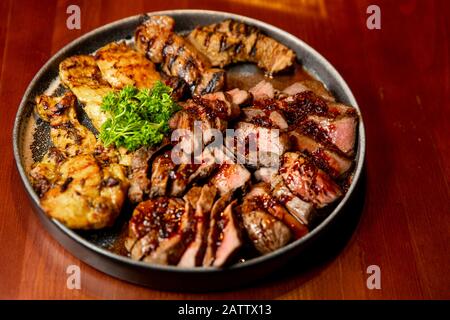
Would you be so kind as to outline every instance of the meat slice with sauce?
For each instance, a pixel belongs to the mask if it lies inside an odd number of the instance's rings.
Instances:
[[[130,253],[130,257],[134,260],[141,260],[157,249],[162,241],[177,235],[180,230],[180,224],[181,216],[185,213],[186,209],[185,202],[181,199],[175,198],[160,197],[148,200],[140,203],[135,209],[132,217],[129,223],[128,236],[125,241],[126,248]]]
[[[203,259],[203,266],[210,266],[221,267],[231,260],[242,245],[242,239],[239,224],[234,209],[236,205],[236,200],[230,203],[232,199],[232,193],[228,193],[218,199],[211,210],[210,223],[207,239],[207,246],[204,258]]]
[[[250,181],[251,176],[249,171],[243,166],[239,164],[222,164],[219,168],[215,175],[211,178],[210,183],[215,186],[218,190],[220,195],[224,195],[230,192],[234,192],[235,190],[240,189],[245,190]]]
[[[167,195],[168,189],[169,178],[173,171],[176,167],[175,163],[171,160],[171,151],[169,150],[163,153],[155,158],[152,165],[151,182],[151,186],[149,194],[150,198]]]
[[[190,202],[192,207],[195,209],[194,220],[194,226],[195,233],[191,242],[182,256],[177,266],[186,267],[193,267],[202,265],[204,255],[206,248],[206,242],[210,213],[214,203],[217,193],[217,189],[213,186],[206,185],[202,187],[193,187],[188,193],[185,198]]]
[[[342,196],[342,190],[325,172],[318,168],[309,160],[300,153],[288,152],[282,156],[282,166],[279,171],[287,187],[296,195],[305,201],[314,203],[316,207],[321,208],[334,202]]]
[[[289,132],[289,137],[291,148],[291,150],[300,151],[309,155],[316,165],[328,173],[332,178],[338,178],[342,176],[350,170],[352,166],[352,161],[347,158],[342,156],[326,147],[322,144],[307,136],[299,130]]]

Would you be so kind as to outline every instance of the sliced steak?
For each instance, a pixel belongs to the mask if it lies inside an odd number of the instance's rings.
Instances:
[[[232,100],[233,103],[239,106],[249,105],[252,102],[253,98],[249,91],[238,89],[240,88],[235,88],[226,92],[231,96]]]
[[[174,170],[171,176],[171,183],[170,196],[177,197],[182,195],[185,191],[188,186],[190,180],[190,176],[201,166],[198,164],[181,164],[175,172]]]
[[[213,186],[206,185],[201,188],[201,191],[195,206],[194,225],[195,223],[195,235],[180,260],[177,266],[188,267],[202,266],[204,254],[206,249],[206,243],[207,231],[209,223],[209,216],[217,194],[217,189]]]
[[[125,246],[130,253],[131,258],[135,260],[140,260],[158,248],[162,240],[170,238],[179,232],[180,222],[180,218],[185,212],[186,205],[182,199],[173,198],[159,197],[142,202],[135,208],[133,215],[129,223],[128,236],[125,242]]]
[[[323,171],[315,166],[312,162],[299,153],[287,152],[282,156],[282,166],[279,171],[287,187],[296,195],[305,201],[314,203],[319,208],[323,207],[335,201],[342,196],[342,191],[338,185]]]
[[[254,100],[262,100],[270,98],[270,99],[274,98],[275,94],[275,90],[273,86],[270,82],[263,80],[257,84],[248,91],[252,94]]]
[[[245,122],[239,122],[235,127],[235,137],[236,144],[235,148],[236,156],[240,163],[244,163],[253,167],[270,167],[278,165],[280,156],[288,149],[288,136],[278,131],[280,130],[256,126],[258,125]]]
[[[318,96],[328,101],[333,102],[336,100],[326,88],[322,82],[315,80],[305,80],[303,81],[294,83],[286,88],[282,91],[283,93],[292,96],[298,93],[309,91],[314,92]]]
[[[353,117],[344,117],[336,119],[332,119],[325,117],[313,116],[309,116],[307,122],[302,126],[304,127],[303,131],[313,135],[314,136],[319,137],[318,140],[323,140],[328,141],[337,147],[340,151],[349,156],[353,156],[356,137],[357,118]],[[325,138],[320,139],[321,135]]]
[[[338,178],[342,176],[350,170],[352,166],[352,161],[327,148],[322,144],[303,134],[300,130],[298,130],[289,132],[289,137],[291,149],[295,151],[299,151],[308,154],[317,166],[329,174],[332,178]]]
[[[171,151],[167,151],[162,154],[156,157],[152,164],[151,185],[149,196],[151,198],[159,196],[163,196],[167,194],[167,190],[170,176],[176,167],[171,158]]]
[[[244,197],[244,201],[242,207],[243,212],[257,211],[260,210],[270,214],[288,226],[291,230],[297,239],[302,237],[309,232],[304,223],[289,213],[286,209],[271,193],[271,187],[269,183],[262,182],[254,185],[249,193]]]
[[[262,254],[266,254],[276,250],[284,246],[290,242],[292,238],[292,232],[285,224],[265,211],[257,210],[258,211],[242,212],[242,216],[243,224],[250,240],[256,249]]]
[[[243,166],[239,164],[222,164],[219,168],[215,175],[211,178],[210,183],[215,186],[218,190],[220,195],[224,195],[230,192],[232,192],[238,189],[246,189],[246,188],[250,181],[251,176],[249,171]]]
[[[232,193],[229,193],[218,199],[211,210],[211,217],[207,240],[207,247],[203,261],[203,266],[210,266],[221,267],[231,260],[242,245],[241,234],[239,227],[239,224],[235,216],[233,209],[236,205],[236,201],[230,202],[232,198]]]

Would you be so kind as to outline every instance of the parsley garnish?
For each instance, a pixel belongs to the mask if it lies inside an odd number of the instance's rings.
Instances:
[[[104,97],[101,108],[109,113],[111,117],[102,125],[100,132],[100,138],[106,146],[113,144],[117,147],[122,146],[131,151],[135,150],[141,146],[150,146],[158,144],[162,141],[164,136],[169,130],[168,121],[172,114],[179,109],[178,105],[173,101],[171,96],[172,88],[165,85],[160,81],[157,81],[152,89],[144,89],[140,90],[132,86],[128,86],[117,92],[113,92]]]

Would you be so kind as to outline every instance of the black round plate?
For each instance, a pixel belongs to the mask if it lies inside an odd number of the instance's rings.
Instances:
[[[143,20],[143,16],[133,16],[107,25],[90,32],[67,45],[52,57],[39,71],[29,85],[24,95],[16,116],[13,134],[14,155],[19,173],[36,211],[45,227],[64,247],[81,260],[97,269],[115,277],[138,284],[165,290],[188,291],[204,291],[219,290],[243,285],[266,275],[298,254],[316,239],[340,213],[352,194],[361,175],[365,149],[365,138],[363,122],[361,116],[359,121],[356,163],[353,181],[348,191],[329,216],[304,237],[272,253],[221,269],[213,268],[182,268],[171,266],[153,265],[131,260],[130,258],[114,253],[106,249],[119,234],[120,226],[104,231],[80,233],[69,229],[60,223],[46,216],[39,204],[39,199],[28,181],[26,170],[32,160],[45,152],[49,144],[48,134],[46,125],[34,120],[33,111],[33,102],[36,95],[41,94],[58,78],[58,65],[63,59],[76,54],[89,54],[110,42],[125,39],[131,39],[135,29]],[[255,26],[295,51],[300,62],[309,73],[323,82],[339,101],[353,106],[359,111],[358,105],[348,86],[333,66],[318,53],[304,42],[290,34],[266,23],[253,19],[229,13],[200,10],[175,10],[149,13],[153,15],[170,15],[176,20],[176,32],[185,32],[191,30],[196,26],[210,24],[229,18],[236,19]]]

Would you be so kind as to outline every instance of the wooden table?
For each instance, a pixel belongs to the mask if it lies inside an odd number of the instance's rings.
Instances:
[[[250,0],[209,1],[205,0],[153,1],[22,1],[2,0],[0,4],[0,127],[4,134],[0,135],[0,298],[66,299],[107,298],[145,299],[226,298],[303,299],[450,298],[450,202],[449,191],[450,171],[449,116],[444,113],[449,110],[449,21],[444,13],[450,13],[449,1],[373,1],[292,0],[276,1]],[[47,234],[33,212],[16,170],[12,152],[11,135],[14,117],[22,95],[35,73],[61,47],[90,30],[117,19],[144,12],[176,8],[200,8],[233,12],[265,21],[281,28],[303,39],[324,55],[340,72],[353,90],[364,116],[367,136],[366,175],[355,204],[350,209],[349,218],[334,230],[334,239],[330,236],[317,245],[307,257],[308,263],[295,261],[272,277],[253,287],[230,292],[195,294],[160,292],[122,282],[99,272],[76,259]],[[81,30],[67,30],[66,25],[66,9],[72,3],[81,7]],[[72,264],[81,266],[81,290],[69,290],[66,286],[66,267]],[[381,7],[381,30],[370,30],[366,27],[367,7],[374,2]],[[381,290],[370,290],[366,287],[367,269],[372,264],[381,268]]]

